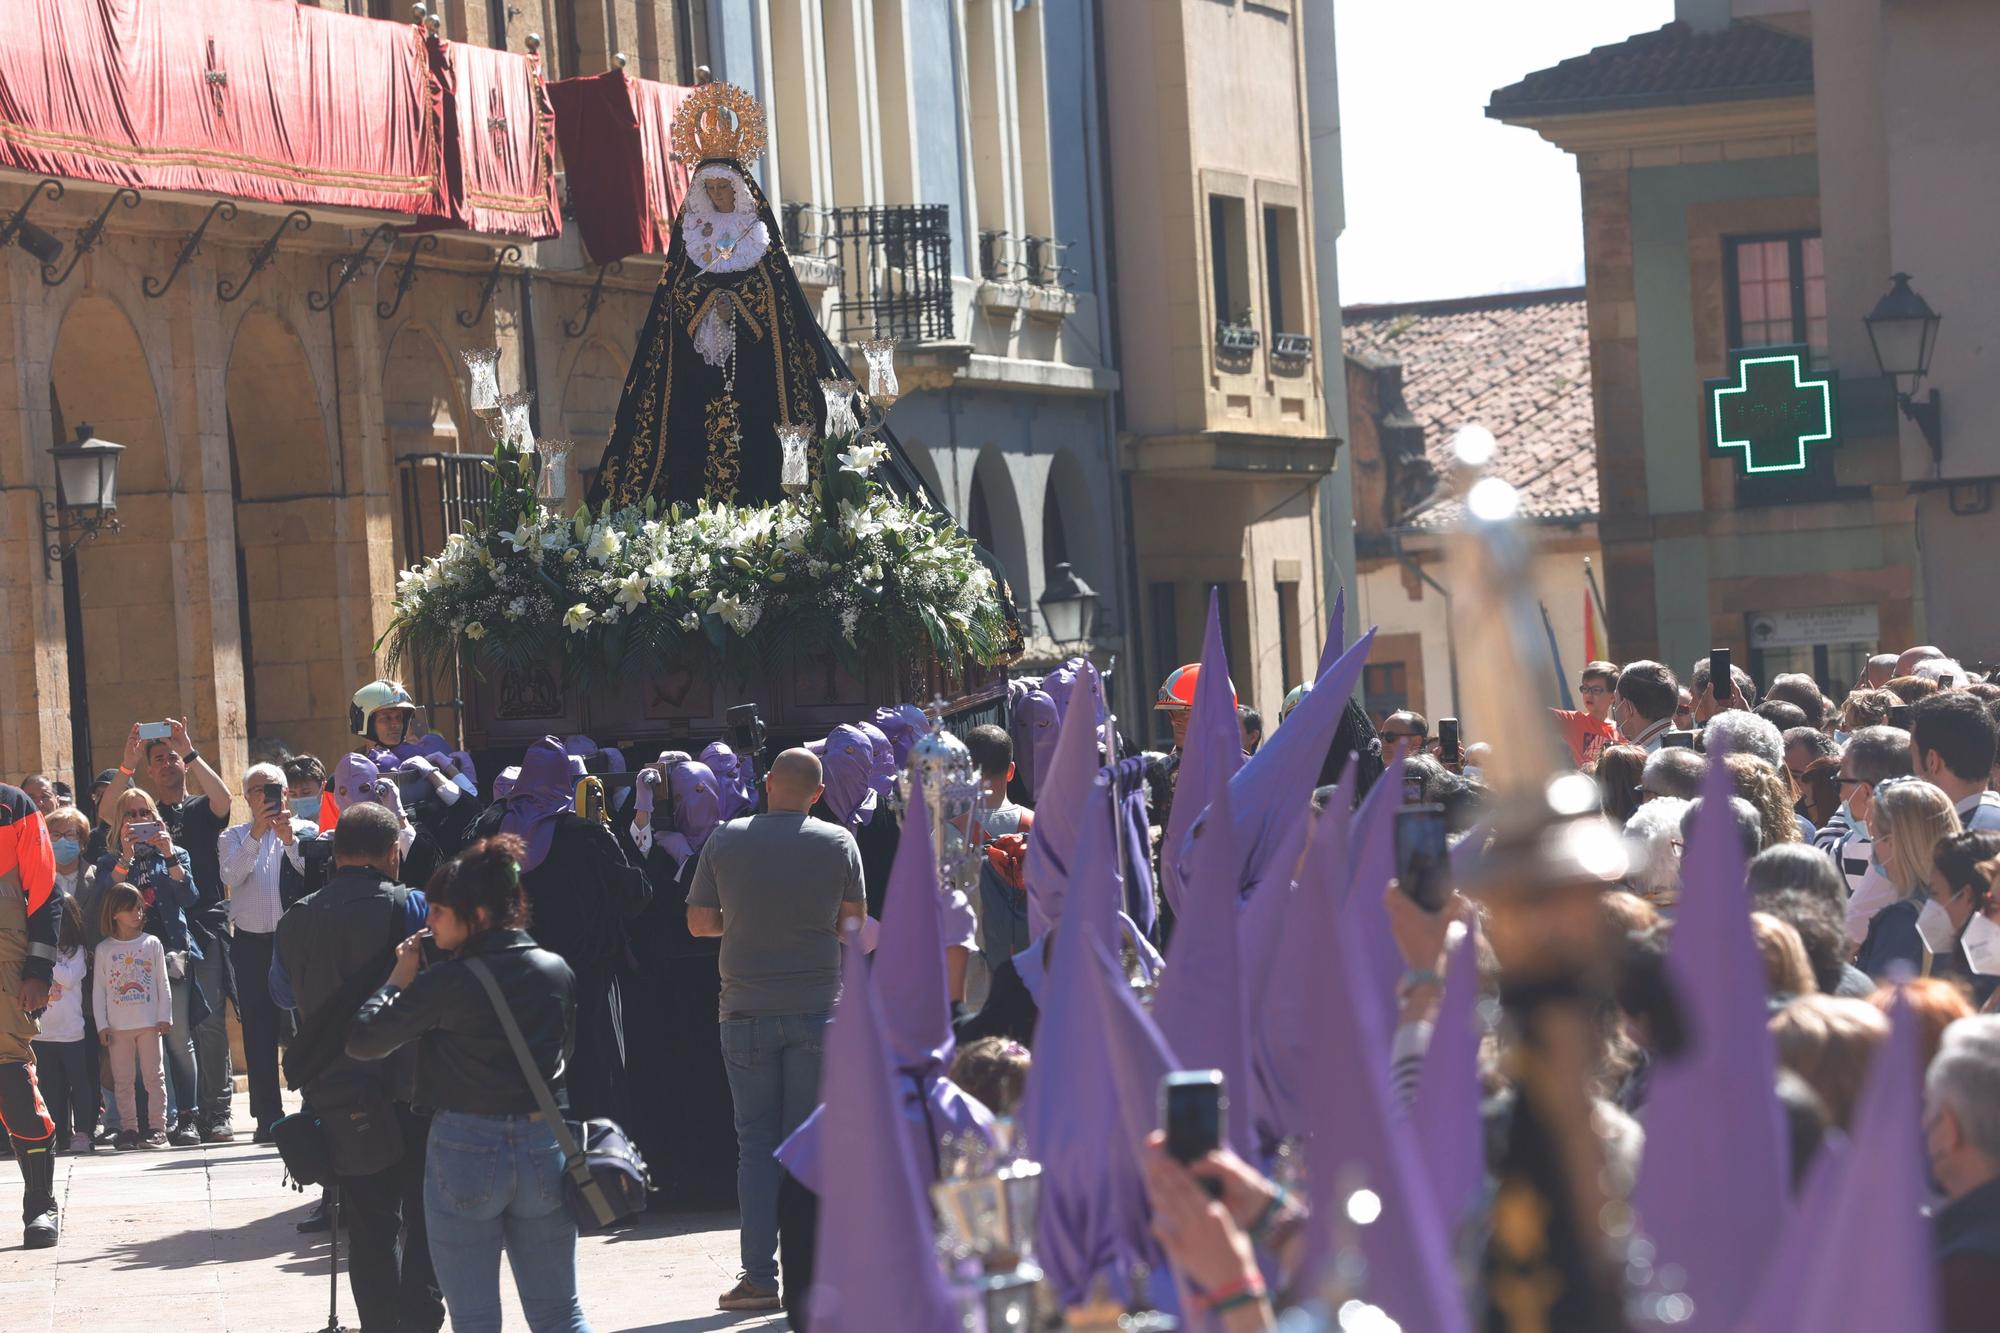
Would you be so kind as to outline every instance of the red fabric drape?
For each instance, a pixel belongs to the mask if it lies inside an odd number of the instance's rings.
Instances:
[[[548,85],[569,188],[586,248],[593,262],[604,264],[634,254],[665,254],[673,222],[686,190],[691,167],[672,158],[670,130],[674,115],[691,89],[627,76],[621,69],[603,74],[573,78]]]
[[[477,232],[518,235],[536,239],[560,235],[562,225],[554,177],[555,119],[538,59],[470,44],[445,42],[430,38],[430,63],[442,98],[447,169],[453,203],[451,223]]]
[[[7,0],[0,4],[0,165],[61,177],[294,204],[339,205],[425,216],[449,216],[442,129],[423,34],[412,25],[370,21],[276,0]]]

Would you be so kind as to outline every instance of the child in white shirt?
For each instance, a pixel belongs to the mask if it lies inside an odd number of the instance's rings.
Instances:
[[[76,897],[66,893],[61,898],[57,950],[47,1007],[40,1017],[39,1032],[33,1042],[39,1088],[55,1127],[55,1143],[59,1151],[89,1152],[94,1128],[96,1060],[85,1044],[84,996],[92,954],[84,948],[81,912]]]
[[[165,951],[159,939],[142,931],[146,907],[138,888],[120,882],[106,889],[102,906],[104,933],[94,955],[93,1003],[101,1040],[109,1050],[119,1122],[126,1127],[115,1142],[117,1150],[166,1147],[164,1113],[166,1104],[161,1040],[173,1026],[172,996]],[[137,1077],[145,1078],[150,1126],[143,1138],[133,1127],[137,1122],[135,1087]]]

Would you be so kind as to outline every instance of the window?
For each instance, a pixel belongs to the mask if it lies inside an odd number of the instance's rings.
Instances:
[[[1733,348],[1794,344],[1807,344],[1816,360],[1823,360],[1828,349],[1823,248],[1818,232],[1787,235],[1725,239],[1724,248],[1726,287],[1728,294],[1728,346]]]
[[[1389,714],[1409,708],[1408,676],[1406,664],[1400,661],[1365,665],[1363,673],[1364,706],[1378,727]]]
[[[1305,326],[1305,304],[1303,300],[1297,216],[1291,207],[1267,206],[1263,209],[1265,278],[1268,327],[1272,334],[1311,332]]]
[[[1825,365],[1828,351],[1823,246],[1818,232],[1725,238],[1723,253],[1728,347],[1732,349],[1804,344],[1815,364]],[[1809,450],[1807,470],[1766,476],[1746,475],[1734,478],[1736,504],[1754,507],[1866,497],[1868,487],[1840,487],[1836,481],[1834,450]]]
[[[1302,666],[1300,659],[1299,612],[1299,584],[1297,580],[1280,580],[1275,583],[1277,606],[1282,687],[1287,694],[1301,682]]]
[[[1218,326],[1249,321],[1253,313],[1243,199],[1218,194],[1209,196],[1209,222],[1211,253],[1211,273],[1215,318]]]

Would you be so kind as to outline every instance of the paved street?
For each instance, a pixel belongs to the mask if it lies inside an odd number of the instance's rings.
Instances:
[[[295,1232],[311,1198],[285,1186],[276,1150],[246,1141],[236,1145],[59,1158],[58,1187],[65,1222],[60,1246],[35,1253],[19,1249],[20,1176],[11,1162],[0,1162],[0,1333],[102,1333],[131,1329],[310,1333],[326,1325],[328,1238]],[[585,1238],[578,1250],[584,1310],[596,1332],[783,1328],[782,1319],[730,1316],[714,1310],[715,1297],[733,1282],[736,1270],[733,1215],[652,1215],[639,1226],[611,1238]],[[502,1269],[508,1329],[524,1328],[508,1274]],[[351,1331],[356,1317],[343,1270],[339,1303],[342,1321]]]

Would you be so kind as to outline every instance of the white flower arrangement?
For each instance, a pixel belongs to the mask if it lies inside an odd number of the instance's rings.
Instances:
[[[996,584],[971,540],[943,514],[904,503],[871,475],[887,455],[887,446],[843,440],[825,445],[825,458],[840,458],[810,493],[767,506],[703,505],[662,515],[640,507],[606,513],[582,507],[568,518],[542,508],[530,492],[495,489],[494,531],[452,535],[438,554],[399,575],[388,642],[393,655],[439,660],[457,647],[499,660],[560,653],[574,670],[705,659],[748,672],[779,654],[918,654],[991,663],[1006,653],[1010,627],[998,607]]]

